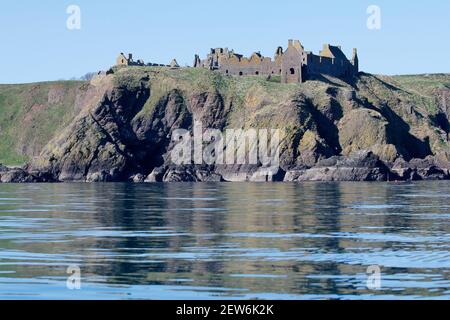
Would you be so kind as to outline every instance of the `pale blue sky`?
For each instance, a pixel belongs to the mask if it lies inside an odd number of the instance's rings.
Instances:
[[[228,47],[246,55],[258,50],[271,57],[278,45],[286,46],[288,38],[300,39],[306,49],[317,53],[325,42],[342,46],[345,53],[350,56],[353,46],[359,49],[361,70],[373,73],[393,74],[450,72],[449,54],[450,50],[450,0],[411,1],[403,0],[353,0],[341,1],[323,0],[319,1],[285,0],[269,1],[206,1],[202,0],[178,1],[169,0],[161,1],[130,0],[126,1],[84,0],[8,1],[4,0],[0,13],[0,31],[2,46],[0,53],[0,83],[16,83],[63,79],[107,68],[113,64],[119,52],[133,52],[136,58],[141,58],[148,62],[169,63],[172,58],[176,58],[180,64],[192,64],[194,54],[199,53],[203,58],[211,47]],[[81,30],[69,31],[66,27],[66,9],[71,3],[81,7]],[[367,7],[372,4],[381,7],[382,27],[380,31],[371,31],[366,27]]]

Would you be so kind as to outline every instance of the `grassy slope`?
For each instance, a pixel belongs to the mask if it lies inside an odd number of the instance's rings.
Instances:
[[[417,104],[424,104],[428,112],[432,114],[439,111],[436,104],[436,91],[444,89],[450,89],[450,74],[431,74],[429,75],[409,75],[389,77],[380,77],[383,79],[397,87],[398,87],[413,95],[414,99]]]
[[[433,74],[429,75],[409,75],[389,77],[393,80],[393,83],[406,89],[408,89],[422,95],[423,94],[429,94],[433,89],[446,88],[450,88],[450,74]]]
[[[83,86],[84,82],[72,81],[63,81],[59,82],[51,82],[30,84],[10,85],[0,85],[0,163],[8,165],[22,165],[38,152],[51,138],[57,131],[69,123],[73,118],[75,114],[74,106],[77,93],[79,89]]]

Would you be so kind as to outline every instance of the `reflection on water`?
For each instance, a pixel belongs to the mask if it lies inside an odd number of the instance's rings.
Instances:
[[[311,299],[450,298],[450,184],[445,182],[410,184],[322,183],[288,184],[83,184],[0,185],[0,298],[54,299]],[[69,265],[79,265],[82,273],[82,287],[79,292],[66,289],[67,269]],[[380,291],[366,289],[367,267],[378,264],[382,271]]]

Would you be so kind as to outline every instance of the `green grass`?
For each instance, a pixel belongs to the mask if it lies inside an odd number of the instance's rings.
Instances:
[[[361,78],[361,82],[365,83],[368,88],[370,88],[370,92],[363,92],[368,97],[370,102],[374,103],[377,99],[390,102],[390,105],[395,106],[397,99],[407,102],[416,109],[426,114],[432,115],[442,111],[436,98],[439,90],[446,90],[450,88],[450,75],[446,74],[433,74],[431,75],[415,75],[393,76],[383,76],[379,75],[375,76],[366,75]],[[393,91],[386,83],[397,89]]]
[[[438,88],[450,88],[450,74],[433,74],[431,75],[411,75],[397,76],[391,77],[395,82],[406,89],[410,89],[422,93],[427,93],[431,90]]]
[[[433,74],[429,75],[410,75],[398,76],[390,77],[391,82],[396,86],[408,92],[419,96],[428,98],[433,97],[437,90],[444,89],[450,89],[450,74]]]
[[[71,81],[52,82],[17,85],[0,85],[0,163],[7,165],[14,166],[22,165],[28,161],[31,157],[36,156],[39,150],[53,137],[54,133],[69,123],[73,118],[75,114],[74,106],[77,91],[85,82]],[[49,99],[49,93],[51,89],[59,91],[60,99],[53,100]]]

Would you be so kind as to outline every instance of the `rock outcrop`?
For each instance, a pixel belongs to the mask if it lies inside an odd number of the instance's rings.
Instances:
[[[385,181],[389,179],[390,171],[386,166],[379,158],[371,152],[365,151],[360,151],[347,157],[339,156],[335,156],[317,163],[315,167],[307,169],[293,170],[288,171],[285,177],[284,181],[290,182],[295,181]]]
[[[4,166],[0,164],[0,183],[37,183],[52,182],[56,182],[51,174],[47,172],[27,170],[26,168],[11,168]]]
[[[444,87],[423,90],[419,96],[403,78],[378,77],[362,74],[350,84],[334,78],[329,78],[292,85],[273,83],[262,77],[227,77],[203,69],[167,69],[137,67],[120,69],[89,84],[93,92],[103,91],[95,103],[86,103],[63,130],[59,130],[28,165],[18,170],[0,166],[0,182],[56,182],[71,181],[104,182],[112,181],[155,182],[285,181],[290,182],[313,181],[365,181],[449,179],[449,163],[450,145],[447,140],[450,129],[445,100],[450,90],[444,85],[450,82],[450,76],[437,76]],[[266,168],[259,163],[255,165],[196,164],[177,165],[172,162],[171,153],[175,145],[172,135],[175,130],[182,129],[192,132],[197,121],[201,122],[203,129],[209,128],[224,131],[228,129],[281,129],[285,132],[280,149],[280,166],[275,168]],[[60,95],[52,93],[52,100],[60,99]]]

